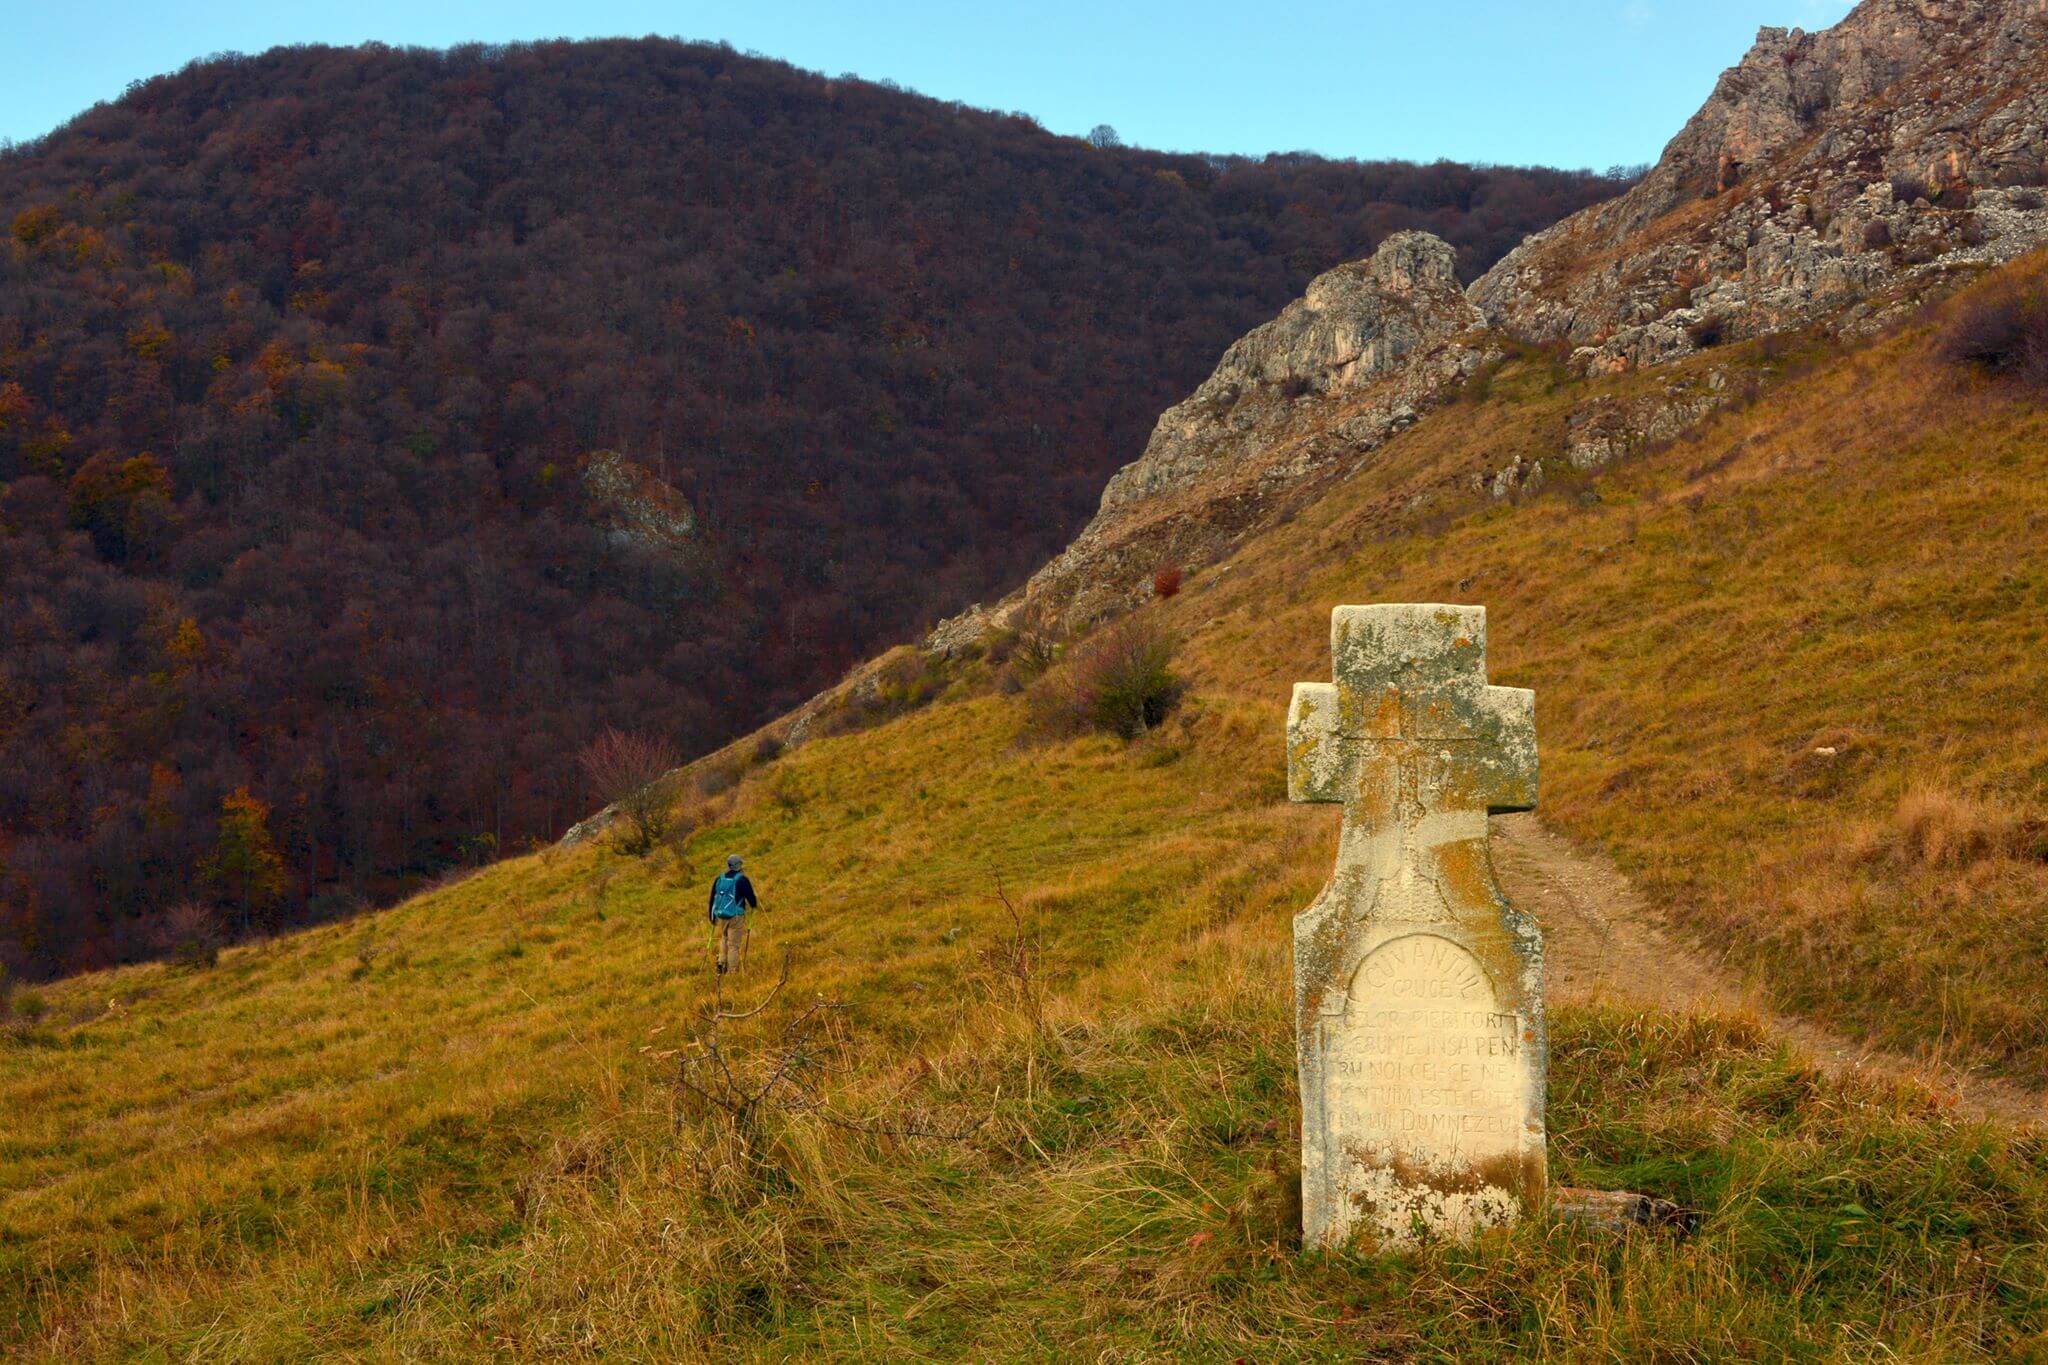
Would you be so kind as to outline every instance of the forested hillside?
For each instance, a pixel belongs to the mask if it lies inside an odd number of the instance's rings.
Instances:
[[[607,723],[699,750],[779,712],[885,641],[1020,578],[1063,543],[1163,408],[1205,374],[1223,347],[1325,269],[1412,225],[1452,241],[1468,279],[1533,230],[1616,190],[1609,178],[1555,172],[1158,155],[1051,136],[1030,122],[692,45],[652,40],[431,52],[305,48],[211,61],[139,86],[0,164],[0,967],[28,976],[143,957],[182,937],[325,917],[561,828],[585,810],[573,755]]]

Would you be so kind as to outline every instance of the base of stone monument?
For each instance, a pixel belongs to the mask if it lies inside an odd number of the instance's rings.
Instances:
[[[1554,1186],[1549,1193],[1548,1205],[1552,1214],[1558,1218],[1617,1234],[1639,1229],[1666,1230],[1685,1237],[1698,1229],[1703,1216],[1701,1212],[1658,1197],[1637,1193]]]

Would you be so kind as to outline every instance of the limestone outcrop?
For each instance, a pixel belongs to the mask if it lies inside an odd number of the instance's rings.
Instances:
[[[601,524],[614,544],[674,557],[688,557],[696,551],[696,518],[687,498],[642,466],[614,451],[602,450],[590,454],[582,472],[583,487]]]
[[[1330,395],[1357,388],[1400,367],[1410,356],[1483,323],[1456,278],[1454,252],[1445,242],[1424,232],[1403,232],[1387,239],[1369,259],[1339,266],[1312,281],[1303,297],[1231,346],[1210,377],[1190,397],[1162,414],[1141,458],[1113,476],[1104,493],[1097,523],[1135,502],[1191,487],[1220,460],[1232,459],[1244,438],[1286,414],[1240,401],[1264,388],[1277,389],[1283,399]]]
[[[2048,0],[1869,0],[1821,34],[1767,27],[1645,178],[1625,195],[1532,237],[1473,286],[1471,296],[1490,324],[1524,340],[1573,342],[1587,368],[1611,371],[1658,364],[1722,342],[1827,320],[1851,329],[1882,314],[1886,300],[1959,266],[2001,263],[2048,241],[2048,85]]]
[[[1342,471],[1415,422],[1449,389],[1485,363],[1481,316],[1457,281],[1453,249],[1427,232],[1403,232],[1386,239],[1369,259],[1341,266],[1313,280],[1303,297],[1229,348],[1210,377],[1189,398],[1162,414],[1142,456],[1110,479],[1097,514],[1073,544],[1032,579],[1025,596],[1037,609],[1084,616],[1121,602],[1123,583],[1148,579],[1161,564],[1212,561],[1281,496],[1295,496]]]
[[[1317,277],[1300,300],[1229,348],[1205,384],[1161,417],[1142,455],[1110,480],[1097,514],[1071,545],[1008,600],[945,622],[926,648],[958,653],[991,628],[1037,620],[1079,625],[1142,599],[1159,567],[1214,564],[1248,533],[1292,513],[1429,415],[1494,360],[1517,348],[1566,346],[1579,373],[1599,376],[1670,365],[1732,341],[1808,326],[1867,332],[1933,293],[2048,242],[2048,0],[1866,0],[1839,24],[1820,34],[1768,27],[1637,186],[1530,239],[1465,291],[1458,288],[1450,247],[1423,232],[1392,236],[1372,256]],[[1683,433],[1737,396],[1723,367],[1705,359],[1668,370],[1661,383],[1595,398],[1568,415],[1553,451],[1517,453],[1507,467],[1468,469],[1454,476],[1466,494],[1525,497],[1554,477],[1582,475]],[[1435,489],[1406,489],[1390,517],[1429,503]]]

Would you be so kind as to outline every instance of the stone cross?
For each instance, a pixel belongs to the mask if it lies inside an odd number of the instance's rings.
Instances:
[[[1546,1044],[1540,935],[1532,919],[1510,907],[1494,880],[1488,849],[1488,814],[1533,808],[1538,787],[1533,692],[1487,685],[1484,607],[1412,605],[1337,606],[1331,623],[1335,684],[1298,684],[1288,720],[1290,798],[1344,805],[1335,873],[1318,899],[1294,920],[1296,1016],[1303,1122],[1302,1183],[1305,1245],[1332,1248],[1362,1230],[1386,1246],[1468,1236],[1539,1204],[1546,1186],[1545,1107]]]

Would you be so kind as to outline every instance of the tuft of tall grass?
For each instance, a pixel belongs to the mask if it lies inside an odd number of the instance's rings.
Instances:
[[[1905,861],[1926,868],[1961,867],[1989,858],[2015,855],[2020,852],[2022,821],[2001,805],[1940,787],[1916,786],[1899,799],[1892,821],[1898,851]]]

